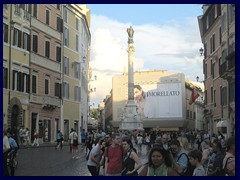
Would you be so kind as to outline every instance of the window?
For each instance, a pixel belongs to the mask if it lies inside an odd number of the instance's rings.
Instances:
[[[22,92],[29,93],[30,86],[28,85],[30,84],[29,81],[29,75],[26,73],[22,73],[21,81],[22,79],[21,85],[22,89],[21,90]]]
[[[59,82],[55,82],[55,96],[61,98],[61,84]]]
[[[193,118],[195,121],[196,117],[196,112],[194,112],[193,114]]]
[[[210,39],[210,53],[213,53],[215,50],[215,34],[213,34]]]
[[[8,69],[4,67],[3,68],[3,88],[7,89],[8,87]]]
[[[80,79],[80,63],[75,63],[74,66],[74,77],[78,79]]]
[[[38,93],[36,92],[37,84],[37,76],[36,75],[32,75],[32,93],[36,93],[34,94]]]
[[[62,21],[61,17],[57,17],[57,29],[59,32],[63,32],[63,19]]]
[[[222,33],[221,31],[222,35],[225,31],[226,29],[226,13],[224,13],[221,17],[221,27]]]
[[[192,119],[192,111],[190,111],[190,119]]]
[[[211,87],[211,103],[213,103],[213,87]]]
[[[7,10],[8,10],[8,4],[3,4],[3,8]]]
[[[46,10],[46,24],[49,25],[50,25],[50,11],[48,10]]]
[[[37,35],[33,35],[33,40],[32,44],[33,42],[33,46],[32,49],[33,47],[33,52],[37,53],[38,51],[38,36]]]
[[[222,41],[221,26],[219,29],[219,45],[221,45]]]
[[[79,37],[80,36],[76,35],[76,51],[79,51]]]
[[[221,97],[221,104],[222,106],[227,105],[227,88],[225,87],[220,87]]]
[[[21,31],[15,28],[14,31],[13,41],[13,45],[18,47],[21,48]]]
[[[56,48],[56,60],[59,62],[61,62],[61,48],[62,47],[58,46]]]
[[[3,28],[4,34],[3,38],[5,43],[8,43],[8,25],[4,23],[3,24]]]
[[[20,4],[15,4],[15,9],[14,14],[20,16]]]
[[[57,4],[57,9],[60,10],[60,4]]]
[[[205,68],[204,66],[205,73],[204,71],[205,79],[207,79],[207,63],[204,64]]]
[[[235,82],[233,82],[229,84],[229,89],[230,93],[229,91],[230,95],[229,93],[230,102],[234,102],[235,100]]]
[[[64,45],[68,47],[69,45],[69,31],[65,26],[64,31]]]
[[[64,9],[64,22],[67,23],[67,19],[68,19],[67,15],[67,11],[68,10]]]
[[[206,89],[205,92],[205,105],[209,104],[208,103],[208,98],[207,100],[208,95],[208,91]]]
[[[69,99],[69,84],[65,82],[64,81],[63,93],[63,97],[67,99]]]
[[[26,51],[30,51],[30,35],[24,32],[23,33],[23,49],[28,50]]]
[[[64,57],[64,73],[65,75],[69,75],[69,59],[66,57]]]
[[[234,6],[236,5],[232,4],[227,6],[229,7],[228,13],[229,11],[229,24],[233,22],[234,20],[235,22],[235,7]]]
[[[33,4],[33,16],[37,18],[37,11],[38,13],[37,8],[38,5],[37,4]]]
[[[213,93],[213,97],[214,107],[216,107],[216,90],[214,90]]]
[[[75,63],[74,66],[74,77],[78,79],[80,79],[80,63]]]
[[[189,118],[189,110],[187,110],[186,115],[187,118]]]
[[[76,19],[76,29],[78,32],[79,28],[79,21],[77,17]]]
[[[27,20],[31,19],[30,18],[31,10],[31,4],[26,4],[24,5],[23,6],[24,14],[24,18]]]
[[[215,77],[215,62],[212,61],[211,66],[211,73],[213,80]]]
[[[45,41],[45,55],[48,59],[50,56],[50,42],[49,41]]]
[[[76,85],[74,91],[75,97],[75,101],[76,101],[80,102],[81,98],[81,88],[77,86]]]
[[[46,76],[45,79],[45,94],[48,95],[49,93],[49,78],[50,80],[49,76]]]
[[[21,83],[19,82],[21,82],[20,78],[21,76],[21,72],[16,71],[18,70],[13,70],[12,83],[12,90],[16,91],[20,91],[20,87]]]

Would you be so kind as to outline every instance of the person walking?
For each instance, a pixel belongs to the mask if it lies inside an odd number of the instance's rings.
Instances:
[[[71,143],[70,141],[72,148],[72,159],[79,159],[78,152],[78,136],[75,130],[73,128],[73,130],[69,135],[69,139],[71,139]]]
[[[25,131],[24,127],[21,127],[19,130],[19,136],[20,144],[23,145],[24,144],[24,140],[26,129]]]
[[[55,147],[55,149],[59,149],[62,150],[62,146],[63,136],[62,132],[59,130],[58,130],[56,138],[57,144]]]
[[[30,146],[31,142],[30,144],[30,132],[28,128],[26,128],[24,139],[25,143],[25,146]]]
[[[39,147],[39,134],[36,129],[35,131],[34,129],[34,141],[32,145],[33,146],[37,145],[35,146]]]
[[[87,135],[85,131],[85,129],[83,129],[81,133],[81,140],[82,146],[81,144],[81,149],[85,149],[84,148],[86,145],[86,141]]]
[[[70,135],[68,139],[69,141],[70,153],[72,153],[72,144],[71,143],[72,139],[70,139]],[[71,128],[71,130],[69,134],[69,135],[73,132],[73,128]]]
[[[8,171],[7,161],[8,155],[8,154],[11,150],[7,135],[7,132],[4,132],[3,135],[3,167],[4,165],[3,174],[4,176],[8,176],[10,175]]]

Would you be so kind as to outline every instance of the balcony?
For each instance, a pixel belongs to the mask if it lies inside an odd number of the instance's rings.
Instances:
[[[228,63],[228,70],[230,71],[235,70],[235,51],[231,51],[233,52],[230,52],[228,56],[227,55],[226,59]]]
[[[56,107],[60,107],[60,99],[58,97],[48,96],[43,96],[32,94],[30,96],[30,103],[32,103],[39,104],[43,106],[43,108],[45,107],[49,108],[48,107],[51,109],[55,109]]]

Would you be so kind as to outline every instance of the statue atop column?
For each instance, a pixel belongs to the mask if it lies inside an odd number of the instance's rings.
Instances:
[[[134,31],[131,25],[130,28],[127,28],[128,35],[129,37],[128,36],[128,41],[129,45],[131,43],[133,43],[133,39]]]

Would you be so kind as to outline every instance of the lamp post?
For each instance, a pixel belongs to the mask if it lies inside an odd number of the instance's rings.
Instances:
[[[200,55],[201,56],[203,56],[204,51],[202,47],[199,49]]]

